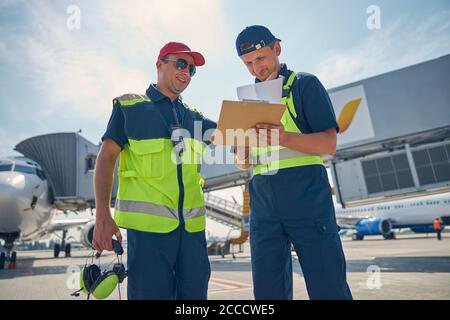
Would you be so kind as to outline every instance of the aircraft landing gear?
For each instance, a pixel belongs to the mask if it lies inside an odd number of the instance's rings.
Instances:
[[[61,248],[60,244],[56,244],[58,243],[54,244],[54,258],[58,258],[59,256],[59,255]]]
[[[16,260],[17,262],[17,254],[14,250],[13,252],[12,250],[14,246],[14,243],[7,242],[4,246],[5,252],[1,252],[0,257],[0,269],[4,269],[5,267],[5,263],[8,262],[7,270],[8,269],[15,269],[17,265]]]
[[[71,257],[71,244],[69,243],[65,245],[65,257]]]
[[[4,265],[6,261],[6,256],[4,252],[1,252],[0,255],[0,270],[3,269],[4,269]]]
[[[395,235],[395,233],[393,232],[391,232],[387,234],[383,234],[384,239],[387,240],[392,240],[396,238]]]
[[[62,250],[64,250],[65,254],[65,257],[70,257],[71,255],[71,244],[69,243],[66,244],[65,239],[66,241],[67,230],[63,230],[62,238],[61,244],[55,244],[54,247],[54,258],[58,258],[61,251]]]
[[[356,233],[352,235],[352,240],[357,241],[362,241],[364,239],[364,235],[361,235],[357,233]]]
[[[17,254],[14,250],[11,254],[10,261],[8,267],[8,269],[16,269],[17,265],[16,261],[17,259]]]

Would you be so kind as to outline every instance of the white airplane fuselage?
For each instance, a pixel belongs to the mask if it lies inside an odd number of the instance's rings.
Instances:
[[[375,218],[382,217],[391,220],[394,228],[419,227],[419,226],[432,225],[434,220],[439,217],[450,216],[450,194],[438,195],[411,199],[393,202],[382,203],[371,205],[345,209],[337,208],[336,213],[337,218],[349,216],[358,217],[362,219],[371,217]]]
[[[20,241],[32,241],[37,240],[45,236],[45,230],[56,211],[50,204],[48,182],[42,174],[37,175],[38,170],[42,171],[38,164],[30,160],[25,160],[24,158],[19,160],[15,159],[7,159],[0,162],[1,167],[0,172],[0,235],[4,235],[16,233],[20,233]]]

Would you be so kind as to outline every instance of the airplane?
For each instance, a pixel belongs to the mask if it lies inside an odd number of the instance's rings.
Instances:
[[[382,235],[386,240],[395,239],[394,229],[402,229],[407,228],[416,233],[431,233],[436,232],[433,228],[433,221],[437,218],[441,218],[447,225],[450,221],[450,194],[437,195],[392,202],[380,203],[374,205],[370,205],[344,209],[340,208],[335,208],[337,222],[343,230],[348,230],[352,231],[352,240],[363,240],[365,236],[376,235]]]
[[[70,243],[65,244],[67,229],[75,227],[83,227],[81,234],[81,243],[87,247],[91,247],[94,224],[93,219],[70,219],[58,220],[54,218],[59,211],[52,203],[52,192],[44,172],[38,163],[28,158],[21,156],[13,157],[0,159],[0,237],[4,242],[4,250],[0,255],[0,269],[4,268],[6,262],[9,262],[8,268],[13,270],[16,266],[17,253],[13,250],[15,241],[29,242],[43,239],[58,231],[62,231],[61,244],[54,244],[54,258],[58,257],[62,248],[66,256],[70,256],[71,247]]]

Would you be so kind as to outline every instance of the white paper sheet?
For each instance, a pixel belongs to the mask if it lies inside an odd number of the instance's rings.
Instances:
[[[282,95],[283,77],[280,77],[274,80],[266,81],[244,86],[238,87],[237,90],[238,99],[241,101],[261,101],[271,103],[280,103],[282,99]]]

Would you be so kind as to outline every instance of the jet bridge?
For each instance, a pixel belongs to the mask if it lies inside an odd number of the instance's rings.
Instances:
[[[413,197],[450,191],[450,55],[329,90],[329,94],[342,132],[338,136],[337,154],[326,163],[331,169],[337,200],[344,206],[354,206],[409,197]]]
[[[99,150],[99,146],[92,143],[77,133],[72,132],[68,133],[56,133],[32,137],[21,142],[14,149],[40,164],[49,182],[52,201],[59,210],[83,210],[94,207],[93,178],[93,173],[96,157]]]

